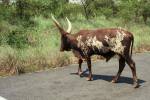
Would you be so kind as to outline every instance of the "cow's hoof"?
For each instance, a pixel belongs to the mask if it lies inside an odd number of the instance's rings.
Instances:
[[[117,83],[117,81],[115,77],[114,79],[112,79],[111,83]]]
[[[92,79],[94,78],[88,78],[85,80],[90,81],[94,80]]]
[[[116,83],[116,80],[112,80],[111,83]]]
[[[135,88],[139,88],[140,85],[136,82],[134,82],[133,87]]]
[[[82,76],[83,72],[78,72],[78,74],[81,78],[83,76],[83,74]]]

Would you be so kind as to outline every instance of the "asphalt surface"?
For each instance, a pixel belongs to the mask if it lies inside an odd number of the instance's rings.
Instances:
[[[133,88],[132,83],[132,76],[130,68],[126,65],[125,69],[124,70],[118,83],[112,83],[110,82],[113,76],[117,73],[118,69],[118,60],[114,58],[115,59],[111,59],[107,64],[104,60],[102,60],[96,62],[92,62],[93,74],[94,80],[92,81],[86,81],[86,77],[81,78],[77,75],[73,73],[77,71],[77,64],[66,66],[62,68],[51,69],[51,70],[35,73],[26,74],[18,76],[15,76],[0,78],[0,95],[0,100],[4,100],[1,98],[5,98],[7,100],[149,100],[150,98],[150,53],[143,53],[141,54],[137,54],[133,56],[134,61],[135,59],[137,70],[137,74],[139,79],[140,85],[140,87],[136,89]],[[83,68],[86,72],[86,64],[83,64]],[[84,75],[86,76],[87,71]]]

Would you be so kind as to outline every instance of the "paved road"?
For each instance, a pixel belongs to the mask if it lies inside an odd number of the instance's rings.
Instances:
[[[112,78],[113,75],[115,75],[118,69],[118,64],[117,59],[113,59],[109,62],[107,63],[104,61],[93,62],[92,65],[93,65],[94,81],[86,81],[85,77],[80,78],[80,77],[74,74],[77,68],[76,64],[64,67],[65,68],[60,68],[54,69],[47,71],[36,73],[20,75],[21,76],[13,76],[4,78],[0,78],[0,98],[4,97],[8,100],[149,100],[150,98],[150,53],[144,53],[140,54],[137,54],[133,57],[136,63],[137,67],[137,71],[139,79],[140,84],[140,88],[136,89],[135,90],[132,86],[131,70],[127,65],[125,68],[122,74],[122,76],[119,82],[115,84],[111,83],[110,82]],[[84,68],[85,70],[86,68],[86,64],[83,64]]]

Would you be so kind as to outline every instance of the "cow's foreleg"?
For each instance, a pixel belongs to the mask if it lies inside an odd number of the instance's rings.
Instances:
[[[80,77],[82,74],[82,69],[81,68],[83,60],[81,59],[78,60],[79,67],[78,68],[78,72],[77,72]]]
[[[127,63],[131,69],[133,77],[133,80],[134,84],[133,84],[135,88],[139,87],[138,80],[136,75],[136,71],[135,62],[130,58],[132,57],[128,57],[126,60]]]
[[[89,74],[87,79],[88,81],[92,81],[92,75],[91,62],[91,58],[89,56],[87,59],[87,65],[89,70]]]
[[[116,83],[118,80],[125,66],[125,59],[122,57],[120,57],[119,62],[119,69],[117,74],[113,79],[111,82],[114,83]]]

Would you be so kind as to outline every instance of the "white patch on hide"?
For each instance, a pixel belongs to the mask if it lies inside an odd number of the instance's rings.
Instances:
[[[109,46],[111,50],[117,53],[122,54],[123,54],[125,46],[122,45],[122,41],[124,38],[126,34],[122,31],[117,31],[116,35],[117,36],[113,38],[109,38],[109,37],[105,35],[105,39]]]
[[[84,46],[84,43],[82,41],[82,36],[81,35],[77,37],[78,45],[78,47],[80,47]]]
[[[88,49],[84,42],[82,40],[82,36],[80,34],[77,38],[78,44],[77,45],[80,49],[81,47],[81,49],[83,52],[85,56],[88,52]]]
[[[93,48],[94,50],[94,46],[95,47],[99,49],[103,47],[102,41],[101,43],[99,40],[97,40],[96,36],[93,37],[87,37],[87,40],[85,41],[86,45]]]
[[[94,50],[96,49],[94,48],[101,49],[103,46],[102,42],[98,41],[100,40],[97,40],[96,36],[92,37],[88,37],[87,36],[86,41],[83,42],[82,40],[82,36],[81,35],[77,37],[78,45],[78,47],[82,49],[84,54],[87,54],[90,47],[91,48]]]

